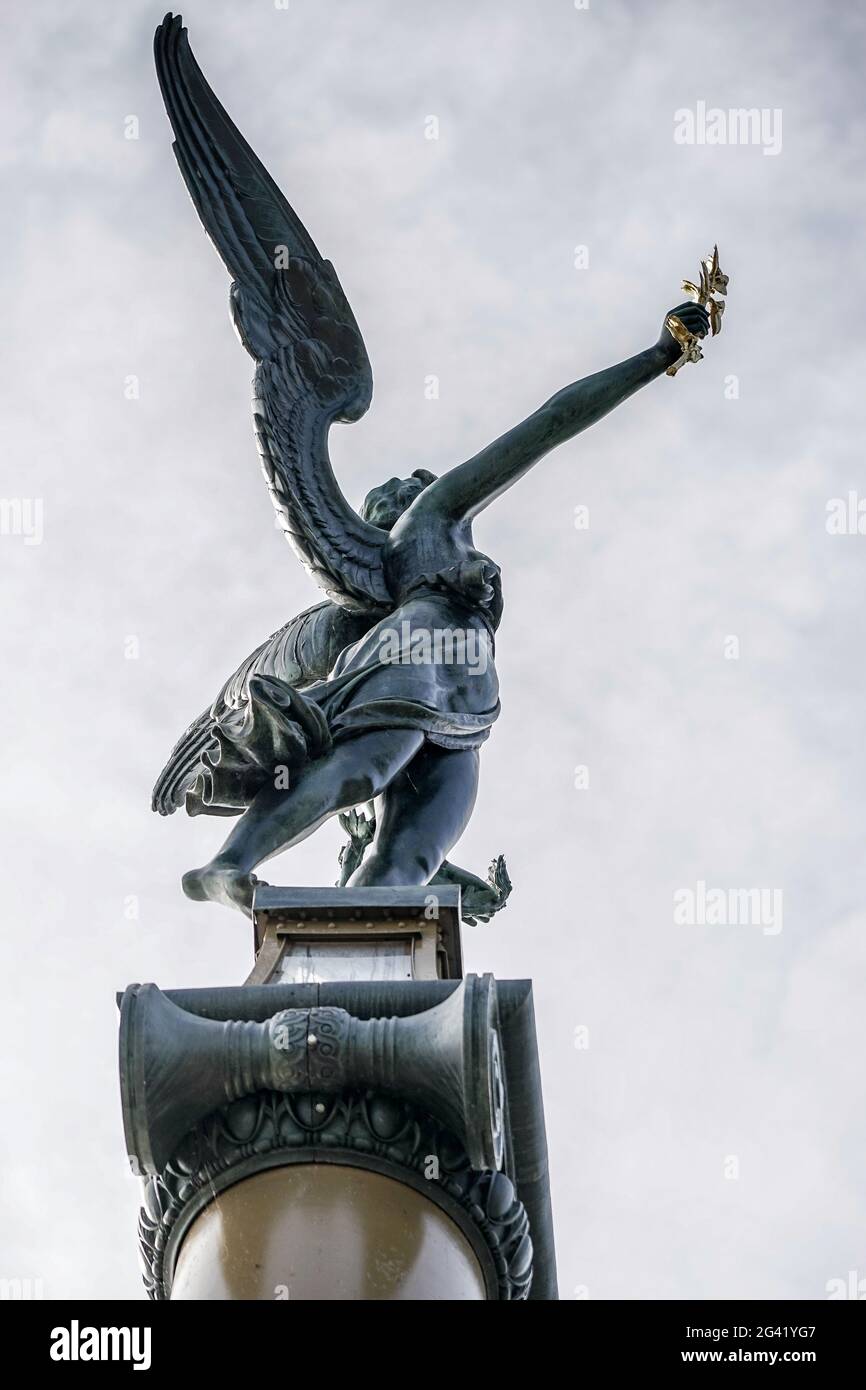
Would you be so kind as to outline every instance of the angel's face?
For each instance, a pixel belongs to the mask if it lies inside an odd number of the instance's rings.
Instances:
[[[394,478],[369,492],[363,504],[362,515],[365,520],[382,529],[390,531],[398,519],[408,509],[427,484],[418,477],[414,476],[407,479]]]

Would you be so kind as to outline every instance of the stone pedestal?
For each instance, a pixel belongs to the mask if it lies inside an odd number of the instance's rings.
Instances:
[[[131,985],[122,996],[120,1052],[124,1124],[130,1161],[146,1182],[139,1234],[147,1289],[154,1299],[357,1300],[549,1299],[557,1297],[545,1141],[530,984],[460,975],[459,889],[445,888],[440,902],[426,890],[268,889],[253,917],[257,962],[246,986],[161,992],[155,985]]]

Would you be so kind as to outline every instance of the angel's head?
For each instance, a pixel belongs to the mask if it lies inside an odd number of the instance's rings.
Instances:
[[[424,469],[418,469],[407,479],[393,478],[368,493],[364,501],[361,511],[363,519],[384,530],[390,531],[398,519],[412,504],[418,495],[436,479],[436,475]]]

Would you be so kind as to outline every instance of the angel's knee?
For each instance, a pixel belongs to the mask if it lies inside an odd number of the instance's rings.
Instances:
[[[422,736],[411,730],[383,730],[363,736],[342,746],[338,762],[339,788],[337,799],[342,810],[372,802],[383,793],[416,751]]]

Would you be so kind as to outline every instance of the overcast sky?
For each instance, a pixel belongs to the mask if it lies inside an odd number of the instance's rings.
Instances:
[[[476,541],[502,565],[506,608],[498,643],[503,713],[484,752],[478,809],[454,859],[479,873],[503,851],[516,887],[506,912],[464,935],[467,969],[535,980],[562,1297],[825,1297],[829,1280],[866,1276],[866,1210],[863,611],[866,535],[829,533],[827,503],[866,493],[863,438],[864,11],[858,6],[788,0],[589,0],[447,2],[198,0],[183,9],[195,52],[215,90],[337,268],[369,347],[377,391],[368,417],[333,434],[334,463],[353,502],[383,478],[460,462],[568,382],[647,347],[715,240],[731,280],[728,315],[704,362],[661,380],[544,462],[480,520]],[[249,362],[228,326],[226,274],[203,235],[175,165],[150,54],[157,4],[46,0],[3,14],[2,495],[7,501],[0,544],[4,657],[2,1212],[1,1276],[42,1279],[46,1297],[142,1297],[136,1258],[137,1182],[126,1174],[116,1073],[116,991],[135,979],[168,987],[241,983],[251,965],[251,929],[239,915],[183,898],[179,878],[214,852],[227,823],[150,814],[149,790],[173,742],[245,654],[318,594],[274,526],[248,422]],[[724,891],[780,889],[780,912],[734,925],[675,921],[675,894],[701,884]],[[268,868],[270,882],[331,884],[341,835],[333,825]],[[751,143],[700,143],[701,103],[725,113],[714,132],[736,136],[730,109],[765,112]]]

